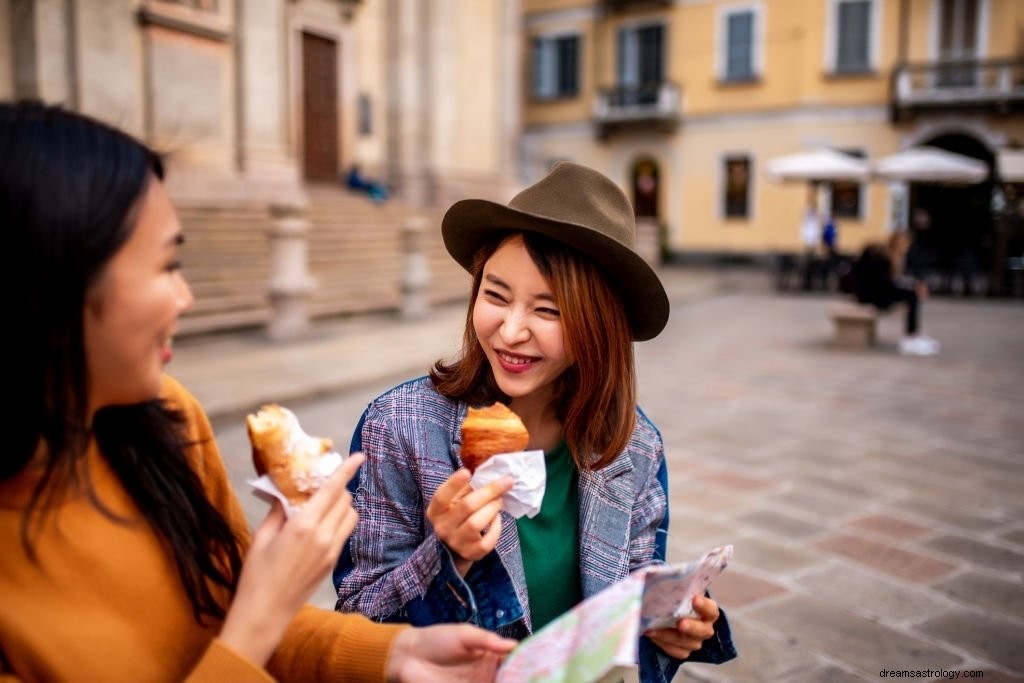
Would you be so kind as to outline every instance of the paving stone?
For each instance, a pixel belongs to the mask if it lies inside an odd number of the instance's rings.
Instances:
[[[884,481],[888,484],[896,484],[911,496],[931,500],[949,501],[962,499],[960,478],[952,476],[947,476],[913,463],[899,463],[891,461],[884,466],[868,470],[863,474],[870,479]]]
[[[802,646],[815,651],[826,653],[863,673],[876,676],[880,669],[954,668],[961,665],[961,659],[946,648],[891,628],[828,603],[800,595],[747,611],[745,617],[792,637]]]
[[[1016,529],[999,535],[1001,539],[1009,541],[1018,545],[1024,546],[1024,529]]]
[[[1024,614],[1024,584],[1002,580],[974,572],[967,572],[942,581],[932,586],[936,590],[975,607],[1003,613],[1009,616],[1018,617]]]
[[[791,548],[781,544],[757,538],[747,537],[738,539],[734,544],[734,561],[769,573],[785,573],[804,568],[824,561],[821,555]]]
[[[884,620],[898,622],[916,620],[938,614],[947,608],[943,601],[927,591],[908,587],[900,583],[888,582],[878,577],[849,567],[833,564],[819,571],[801,576],[799,580],[800,588],[814,594],[818,597],[841,604],[849,608],[866,610]]]
[[[685,664],[682,668],[688,676],[676,677],[675,681],[698,680],[721,682],[748,681],[752,683],[782,681],[790,681],[800,672],[810,668],[818,668],[821,664],[818,659],[806,650],[785,639],[767,635],[764,631],[752,627],[741,618],[735,619],[729,618],[739,656],[734,660],[719,666]]]
[[[735,522],[773,533],[787,538],[803,538],[827,531],[827,527],[816,525],[786,514],[769,510],[760,510],[735,517]]]
[[[874,569],[914,582],[929,582],[951,572],[956,568],[953,564],[878,542],[847,535],[841,535],[815,542],[815,547],[844,556]]]
[[[1019,552],[981,542],[961,536],[945,535],[923,542],[923,546],[929,547],[980,565],[1007,572],[1024,572],[1024,553]]]
[[[1024,674],[1024,650],[1021,646],[1024,641],[1024,626],[1001,619],[997,619],[990,616],[964,610],[954,610],[928,620],[919,625],[917,630],[924,634],[950,642],[961,648],[1006,668],[1018,675]]]
[[[934,528],[910,522],[887,514],[874,514],[848,522],[846,526],[881,534],[895,539],[904,540],[918,538],[924,535],[934,532]]]
[[[670,517],[668,540],[668,546],[670,550],[676,543],[694,544],[706,550],[725,544],[731,543],[742,534],[736,526],[728,523],[715,521],[686,511],[678,512],[672,509]]]
[[[737,491],[757,491],[772,488],[778,485],[778,481],[771,478],[747,475],[733,472],[718,472],[704,476],[701,481],[707,484]]]
[[[734,493],[716,489],[701,489],[693,487],[685,489],[673,489],[671,495],[670,510],[673,515],[678,511],[687,511],[691,513],[703,515],[731,515],[748,510],[759,504],[758,500],[752,497],[739,497]]]
[[[813,493],[805,491],[795,490],[773,496],[769,499],[774,501],[808,513],[819,519],[832,522],[855,513],[865,507],[863,501],[846,497]]]
[[[945,447],[934,449],[928,449],[921,453],[908,455],[907,459],[929,470],[939,472],[946,476],[965,477],[976,475],[978,471],[978,465],[973,458],[965,457],[963,451],[955,451]]]
[[[852,673],[833,666],[827,666],[803,671],[798,674],[786,677],[786,683],[862,683],[866,681],[878,681],[877,673],[873,676]]]
[[[908,497],[901,500],[894,501],[890,504],[897,510],[914,513],[931,519],[974,532],[988,531],[998,527],[1005,523],[1003,520],[969,509],[959,506],[952,506],[947,502],[939,502]]]
[[[765,599],[789,592],[787,588],[752,576],[735,567],[730,567],[716,578],[711,587],[711,594],[725,610],[742,608],[756,603]]]
[[[873,498],[878,495],[878,488],[855,480],[835,478],[811,474],[806,474],[795,477],[794,481],[799,489],[804,489],[818,493],[835,492],[851,498],[860,499]]]

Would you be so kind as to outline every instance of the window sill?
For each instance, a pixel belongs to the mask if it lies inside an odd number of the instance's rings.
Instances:
[[[540,97],[532,94],[529,99],[529,104],[534,105],[541,105],[565,103],[574,100],[579,99],[579,93],[574,93],[570,94],[559,95]]]
[[[763,79],[758,75],[751,75],[751,76],[739,78],[732,78],[720,77],[715,83],[716,87],[723,88],[738,88],[762,85]]]
[[[823,74],[826,81],[843,81],[872,79],[877,78],[881,75],[879,71],[871,68],[861,70],[837,71],[828,71]]]

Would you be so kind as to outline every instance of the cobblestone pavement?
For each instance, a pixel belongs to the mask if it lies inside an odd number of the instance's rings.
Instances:
[[[925,302],[923,327],[944,345],[935,358],[905,358],[895,351],[902,323],[897,314],[881,320],[879,346],[866,351],[842,351],[829,347],[828,297],[772,294],[759,276],[694,275],[668,268],[663,275],[674,303],[670,326],[658,339],[638,345],[641,404],[663,432],[670,469],[670,561],[685,561],[722,542],[735,545],[734,563],[714,583],[715,596],[728,612],[742,656],[724,667],[687,664],[677,681],[878,681],[882,670],[950,672],[984,671],[984,681],[1024,680],[1024,306],[1018,303],[942,300]],[[451,306],[419,324],[367,319],[321,329],[313,340],[277,348],[244,336],[184,343],[171,369],[207,404],[214,404],[215,425],[232,477],[241,491],[251,470],[240,415],[256,399],[290,400],[308,430],[345,442],[365,402],[399,378],[421,374],[432,360],[454,348],[462,311]],[[262,503],[242,494],[252,522],[263,515]],[[340,365],[361,370],[356,378],[332,376]],[[315,601],[330,607],[330,590],[325,586]]]

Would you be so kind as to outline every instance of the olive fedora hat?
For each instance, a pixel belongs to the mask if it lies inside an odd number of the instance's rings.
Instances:
[[[633,209],[627,197],[615,183],[597,171],[572,162],[559,162],[547,176],[518,194],[506,205],[482,199],[459,200],[449,208],[442,221],[443,240],[448,253],[464,268],[470,271],[476,252],[492,234],[508,231],[534,232],[559,241],[590,257],[606,274],[610,282],[621,293],[635,341],[648,340],[658,335],[666,325],[670,307],[664,287],[654,270],[635,250],[636,230]]]

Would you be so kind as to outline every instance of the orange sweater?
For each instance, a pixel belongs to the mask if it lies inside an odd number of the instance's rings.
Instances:
[[[23,509],[39,472],[26,472],[0,484],[0,609],[0,681],[212,681],[216,683],[272,680],[266,672],[232,651],[217,639],[220,625],[204,628],[196,623],[170,553],[139,515],[123,488],[93,444],[87,456],[87,465],[99,498],[115,512],[132,520],[128,525],[112,522],[82,495],[69,497],[50,511],[43,531],[34,537],[38,564],[29,561],[19,537]],[[267,668],[279,680],[383,681],[387,655],[393,638],[402,627],[376,624],[360,616],[342,614],[306,607],[294,618]],[[217,449],[208,420],[195,399],[173,379],[165,379],[164,396],[188,416],[189,439],[200,443],[189,453],[210,499],[237,530],[247,526]]]

